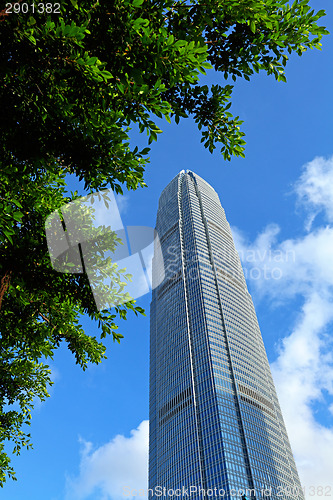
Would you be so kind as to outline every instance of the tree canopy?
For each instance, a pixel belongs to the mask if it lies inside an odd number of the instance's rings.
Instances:
[[[66,342],[78,364],[85,368],[88,362],[100,362],[105,355],[105,346],[102,341],[85,333],[80,323],[80,314],[87,314],[100,325],[102,338],[110,334],[117,342],[121,338],[115,322],[130,310],[137,314],[144,312],[131,300],[110,310],[97,311],[85,274],[61,274],[52,268],[47,249],[44,226],[47,215],[78,196],[66,190],[66,175],[72,174],[82,181],[88,194],[109,187],[118,193],[144,186],[144,170],[149,158],[149,148],[140,149],[131,143],[129,132],[134,127],[147,135],[148,147],[161,133],[155,118],[165,118],[168,123],[192,116],[201,132],[204,145],[211,152],[218,146],[224,159],[229,161],[232,155],[244,157],[245,142],[240,119],[230,113],[233,84],[239,77],[249,80],[254,73],[263,71],[281,81],[285,81],[285,67],[290,53],[301,55],[309,48],[320,48],[321,37],[328,32],[316,23],[325,11],[313,12],[307,0],[229,0],[118,0],[101,2],[88,0],[63,0],[59,3],[43,3],[32,1],[8,4],[0,13],[0,140],[0,402],[0,486],[8,476],[16,478],[3,442],[10,440],[17,455],[23,446],[31,446],[30,437],[23,428],[30,421],[34,398],[46,399],[51,378],[45,359],[51,357],[61,342]],[[216,70],[218,83],[207,87],[201,77],[208,70]]]

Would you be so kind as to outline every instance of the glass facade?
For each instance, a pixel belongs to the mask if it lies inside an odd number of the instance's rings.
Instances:
[[[296,469],[251,297],[247,289],[239,257],[235,249],[230,228],[216,191],[197,175],[189,171],[182,171],[169,183],[160,196],[156,226],[159,236],[164,262],[165,280],[153,292],[151,308],[149,473],[149,492],[151,496],[162,488],[179,496],[195,498],[242,498],[243,493],[248,498],[276,500],[295,498],[300,500],[304,498]],[[153,264],[153,280],[158,278],[162,263],[154,259]]]

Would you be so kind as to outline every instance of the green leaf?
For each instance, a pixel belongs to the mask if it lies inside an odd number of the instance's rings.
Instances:
[[[16,199],[12,198],[11,201],[11,202],[17,206],[17,207],[22,208],[22,204]]]
[[[150,152],[151,148],[147,148],[149,147],[145,148],[141,151],[140,150],[140,155],[146,155]]]
[[[21,221],[22,217],[23,217],[23,213],[22,213],[18,211],[14,213],[13,212],[12,217],[17,221]]]
[[[13,241],[11,233],[7,230],[4,229],[3,232],[11,244],[13,244]]]
[[[33,16],[29,16],[27,25],[30,26],[32,26],[36,24],[36,21],[34,17]]]
[[[97,62],[98,58],[96,57],[91,57],[89,58],[85,61],[87,65],[93,65]]]
[[[33,37],[35,36],[29,35],[27,37],[30,42],[34,45],[36,45],[36,39]]]
[[[172,45],[174,42],[174,36],[171,34],[168,38],[166,42],[168,46],[169,45]]]

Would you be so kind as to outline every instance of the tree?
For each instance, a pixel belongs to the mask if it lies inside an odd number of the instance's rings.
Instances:
[[[49,214],[78,196],[66,192],[66,175],[72,174],[82,181],[88,194],[110,186],[120,194],[124,185],[129,189],[145,186],[143,174],[150,148],[139,149],[130,145],[129,127],[138,127],[151,145],[161,131],[153,119],[164,117],[168,123],[192,116],[202,132],[202,141],[211,153],[218,145],[225,160],[234,155],[244,157],[244,142],[240,119],[230,113],[232,86],[229,79],[247,78],[262,70],[285,82],[284,67],[292,51],[300,55],[309,48],[320,48],[320,40],[327,31],[316,23],[325,13],[312,11],[307,0],[295,0],[291,6],[286,0],[116,0],[108,2],[74,0],[43,4],[33,1],[10,4],[0,12],[0,66],[1,76],[0,101],[1,110],[0,125],[1,142],[0,171],[0,336],[0,443],[8,440],[14,442],[14,453],[19,453],[22,446],[30,446],[30,436],[21,429],[29,422],[34,397],[45,399],[51,381],[49,369],[44,359],[51,357],[61,342],[66,342],[83,369],[91,362],[99,363],[105,355],[105,346],[101,341],[84,333],[78,319],[83,312],[99,323],[102,337],[111,334],[118,342],[122,336],[117,332],[116,318],[126,318],[128,309],[137,314],[144,312],[130,300],[112,310],[96,311],[86,275],[60,274],[53,270],[48,255],[44,231],[45,220]],[[209,68],[221,73],[226,84],[202,85],[199,78]],[[0,444],[1,485],[8,475],[15,478],[9,457]],[[113,238],[101,244],[101,250],[115,243]]]

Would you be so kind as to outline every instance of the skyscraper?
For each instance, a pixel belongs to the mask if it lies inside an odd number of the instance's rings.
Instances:
[[[251,297],[247,289],[239,257],[235,249],[231,232],[218,196],[214,189],[192,171],[182,171],[169,183],[160,196],[156,224],[164,260],[165,279],[153,292],[151,308],[149,481],[150,495],[160,491],[194,499],[206,496],[213,498],[241,498],[243,493],[249,498],[277,500],[289,498],[304,499],[296,469]],[[158,277],[162,264],[156,258],[153,262],[153,279]]]

